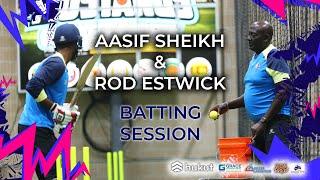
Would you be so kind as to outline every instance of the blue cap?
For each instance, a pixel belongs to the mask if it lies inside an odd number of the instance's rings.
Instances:
[[[55,32],[54,38],[53,40],[56,45],[61,45],[69,43],[78,43],[78,46],[82,47],[81,46],[82,37],[80,35],[79,29],[73,24],[65,24],[58,26]]]

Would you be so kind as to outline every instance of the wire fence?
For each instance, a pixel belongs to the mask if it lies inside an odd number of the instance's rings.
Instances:
[[[248,42],[246,41],[249,25],[255,21],[264,20],[268,21],[273,25],[274,29],[273,44],[279,48],[283,48],[287,46],[290,41],[295,39],[305,33],[310,31],[310,29],[320,21],[319,12],[314,8],[300,7],[289,5],[288,4],[286,9],[288,22],[287,26],[280,22],[266,11],[260,7],[251,0],[240,0],[242,1],[235,0],[237,29],[238,42],[237,47],[238,47],[239,81],[239,94],[242,94],[244,89],[243,79],[251,57],[253,53],[249,51]],[[302,138],[302,142],[300,144],[301,153],[303,161],[309,161],[320,155],[319,144],[317,141],[320,137],[317,137],[314,143],[311,138]],[[319,91],[320,81],[310,84],[305,95],[307,96],[299,103],[304,104],[308,101],[312,104],[316,103],[320,95]],[[250,135],[251,129],[250,131],[251,124],[244,110],[240,110],[239,130],[240,136],[246,136]],[[294,121],[296,126],[299,128],[302,120],[301,118],[295,118]],[[289,66],[294,67],[302,61],[303,55],[302,57]]]

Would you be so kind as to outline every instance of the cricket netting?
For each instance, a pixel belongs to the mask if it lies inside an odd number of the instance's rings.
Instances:
[[[249,52],[248,43],[246,40],[249,26],[253,21],[264,20],[268,21],[274,26],[274,31],[273,44],[279,48],[287,48],[289,42],[305,34],[305,37],[301,37],[306,40],[307,34],[311,33],[311,28],[320,22],[319,12],[314,8],[300,7],[291,5],[287,5],[286,12],[287,10],[287,18],[288,22],[287,26],[280,22],[266,11],[260,7],[251,0],[243,0],[239,1],[235,0],[236,19],[237,27],[236,31],[238,39],[237,46],[238,51],[237,56],[239,67],[239,94],[242,94],[244,89],[243,84],[243,78],[253,52]],[[311,138],[302,138],[301,140],[300,147],[303,160],[308,161],[320,155],[319,148],[319,143],[317,143],[319,137],[316,137],[316,141],[314,143]],[[312,106],[317,101],[320,94],[319,92],[320,82],[318,79],[315,83],[310,84],[305,94],[305,97],[301,99],[300,104],[306,104],[306,102],[310,102]],[[240,136],[248,136],[251,132],[250,128],[251,124],[246,115],[244,110],[241,110],[239,116],[240,116],[239,129]],[[303,59],[304,55],[289,65],[293,68],[299,64]],[[299,128],[301,125],[302,117],[299,118],[295,117],[295,125]]]

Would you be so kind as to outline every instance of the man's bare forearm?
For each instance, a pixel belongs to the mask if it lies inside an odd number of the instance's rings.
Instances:
[[[282,108],[285,102],[285,100],[280,100],[276,98],[275,98],[272,103],[271,106],[263,118],[264,118],[263,121],[266,122],[267,122],[280,112],[280,111]]]
[[[283,95],[283,92],[278,92],[276,96],[271,105],[269,109],[263,118],[264,123],[265,122],[267,122],[271,119],[276,115],[279,113],[286,101],[286,100],[287,99],[282,97],[286,95]]]
[[[231,109],[235,109],[245,107],[244,100],[244,96],[242,95],[236,99],[232,100],[233,101],[228,102],[228,108]]]
[[[46,99],[40,102],[39,103],[43,106],[50,110],[51,106],[52,108],[53,102],[47,98]]]
[[[281,87],[280,90],[278,90],[274,99],[270,107],[263,118],[264,119],[260,119],[264,122],[267,122],[280,112],[280,111],[287,100],[289,96],[290,89],[290,85],[289,85],[284,82],[282,82],[276,85],[279,87]]]

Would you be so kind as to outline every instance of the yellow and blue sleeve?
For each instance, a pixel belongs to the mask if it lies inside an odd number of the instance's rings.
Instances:
[[[281,82],[285,80],[290,79],[290,75],[287,73],[282,72],[274,70],[270,68],[266,68],[267,73],[272,77],[275,84]]]
[[[40,102],[47,98],[47,95],[45,91],[44,92],[45,87],[51,84],[52,84],[56,81],[62,76],[65,71],[65,66],[63,62],[60,58],[56,57],[53,57],[48,59],[40,65],[39,69],[36,72],[33,77],[26,85],[26,89],[34,99],[38,102]]]
[[[285,60],[272,57],[272,54],[269,58],[268,56],[267,63],[266,72],[271,76],[275,84],[281,82],[285,80],[290,79],[290,69],[286,61]]]

